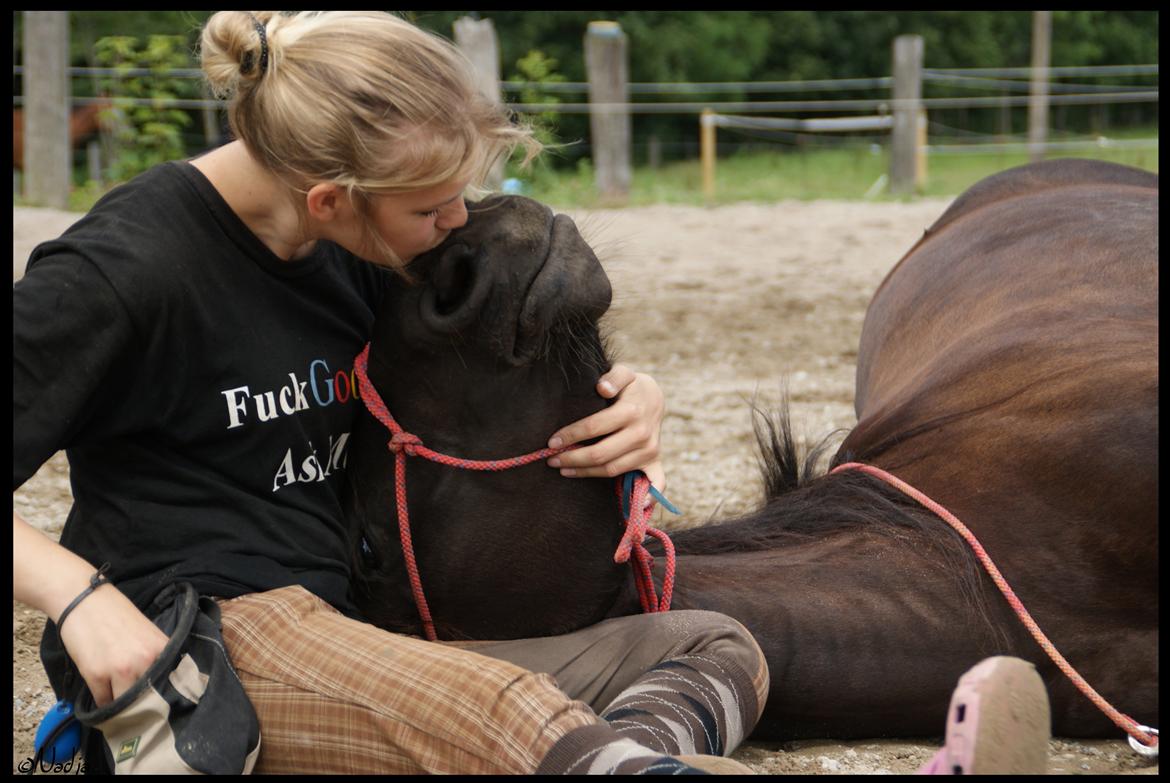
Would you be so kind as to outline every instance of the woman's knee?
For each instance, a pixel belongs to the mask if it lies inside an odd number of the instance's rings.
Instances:
[[[740,660],[745,668],[751,668],[762,654],[758,645],[752,635],[740,622],[729,616],[718,612],[703,610],[677,610],[662,616],[665,622],[674,628],[676,633],[690,648],[688,652],[696,653],[720,650]]]
[[[769,675],[765,656],[757,641],[744,625],[728,615],[706,610],[681,610],[668,612],[662,617],[676,616],[671,620],[683,638],[682,645],[686,647],[685,654],[712,655],[738,664],[750,677],[761,707],[766,700],[769,686]]]

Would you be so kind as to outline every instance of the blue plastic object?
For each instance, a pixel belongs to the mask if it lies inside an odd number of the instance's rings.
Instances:
[[[626,473],[621,477],[622,487],[620,495],[622,514],[623,518],[628,518],[630,514],[630,506],[633,490],[633,486],[635,479],[646,475],[642,470],[633,470]],[[680,511],[655,488],[651,485],[649,489],[649,494],[670,512],[676,515],[681,515]]]
[[[58,727],[64,727],[45,749],[41,757],[43,761],[50,764],[67,762],[75,755],[79,748],[81,740],[81,723],[74,717],[72,704],[63,700],[56,703],[46,714],[36,732],[34,745],[36,752],[40,753],[43,746]]]
[[[501,189],[503,193],[514,195],[523,195],[527,189],[523,181],[516,178],[509,178],[503,181]]]

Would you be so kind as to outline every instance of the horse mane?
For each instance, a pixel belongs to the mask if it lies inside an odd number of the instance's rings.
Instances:
[[[753,425],[765,497],[764,505],[753,512],[728,520],[670,532],[678,554],[708,554],[755,551],[790,545],[840,532],[863,529],[869,532],[896,535],[938,527],[937,517],[895,489],[863,473],[852,471],[830,476],[827,469],[850,460],[850,454],[837,454],[826,469],[819,466],[841,430],[830,433],[801,456],[792,436],[787,395],[776,410],[765,411],[752,403]]]

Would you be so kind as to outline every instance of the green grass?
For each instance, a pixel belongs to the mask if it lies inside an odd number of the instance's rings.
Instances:
[[[1026,153],[1015,154],[951,155],[933,157],[928,162],[928,181],[923,195],[932,196],[953,196],[959,194],[984,177],[1001,170],[1025,164],[1029,161]],[[1159,169],[1158,148],[1149,149],[1125,149],[1119,150],[1101,149],[1081,150],[1049,154],[1048,159],[1071,157],[1097,159],[1136,167],[1157,173]]]
[[[824,199],[862,200],[889,169],[888,149],[883,147],[875,152],[869,148],[825,149],[802,152],[787,151],[736,154],[717,159],[715,205],[746,201],[771,202],[789,199],[803,200]],[[1026,153],[963,154],[934,154],[927,159],[927,183],[918,195],[930,197],[956,196],[987,175],[1029,162]],[[630,195],[624,205],[674,204],[703,205],[701,162],[695,160],[666,164],[655,170],[641,166],[633,172]],[[599,200],[594,190],[592,168],[583,164],[578,171],[553,174],[542,172],[529,183],[525,193],[535,199],[567,208],[613,206]],[[1050,154],[1048,158],[1079,157],[1106,160],[1158,172],[1158,149],[1119,149],[1095,148]],[[1110,138],[1150,138],[1158,135],[1155,128],[1129,134],[1115,133]],[[903,200],[908,197],[889,196],[881,187],[875,189],[874,200]]]

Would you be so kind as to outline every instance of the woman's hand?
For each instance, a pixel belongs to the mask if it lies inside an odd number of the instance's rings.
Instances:
[[[665,410],[664,396],[659,386],[651,377],[619,364],[602,376],[596,387],[602,397],[617,400],[605,409],[558,430],[549,441],[549,448],[558,448],[594,438],[602,438],[597,443],[562,453],[550,459],[548,463],[551,467],[560,468],[562,475],[573,477],[614,477],[635,469],[643,470],[659,492],[665,491],[666,479],[659,453],[660,429]]]
[[[104,706],[130,688],[147,670],[166,646],[169,638],[156,626],[123,594],[112,585],[104,584],[84,599],[69,616],[60,631],[61,640],[89,688],[97,707]]]
[[[168,642],[167,636],[156,626],[113,584],[102,583],[82,600],[58,627],[61,641],[91,691],[97,706],[104,706],[130,688],[157,658]],[[95,567],[32,527],[14,511],[13,572],[14,598],[39,610],[56,622],[69,604],[88,586]]]

